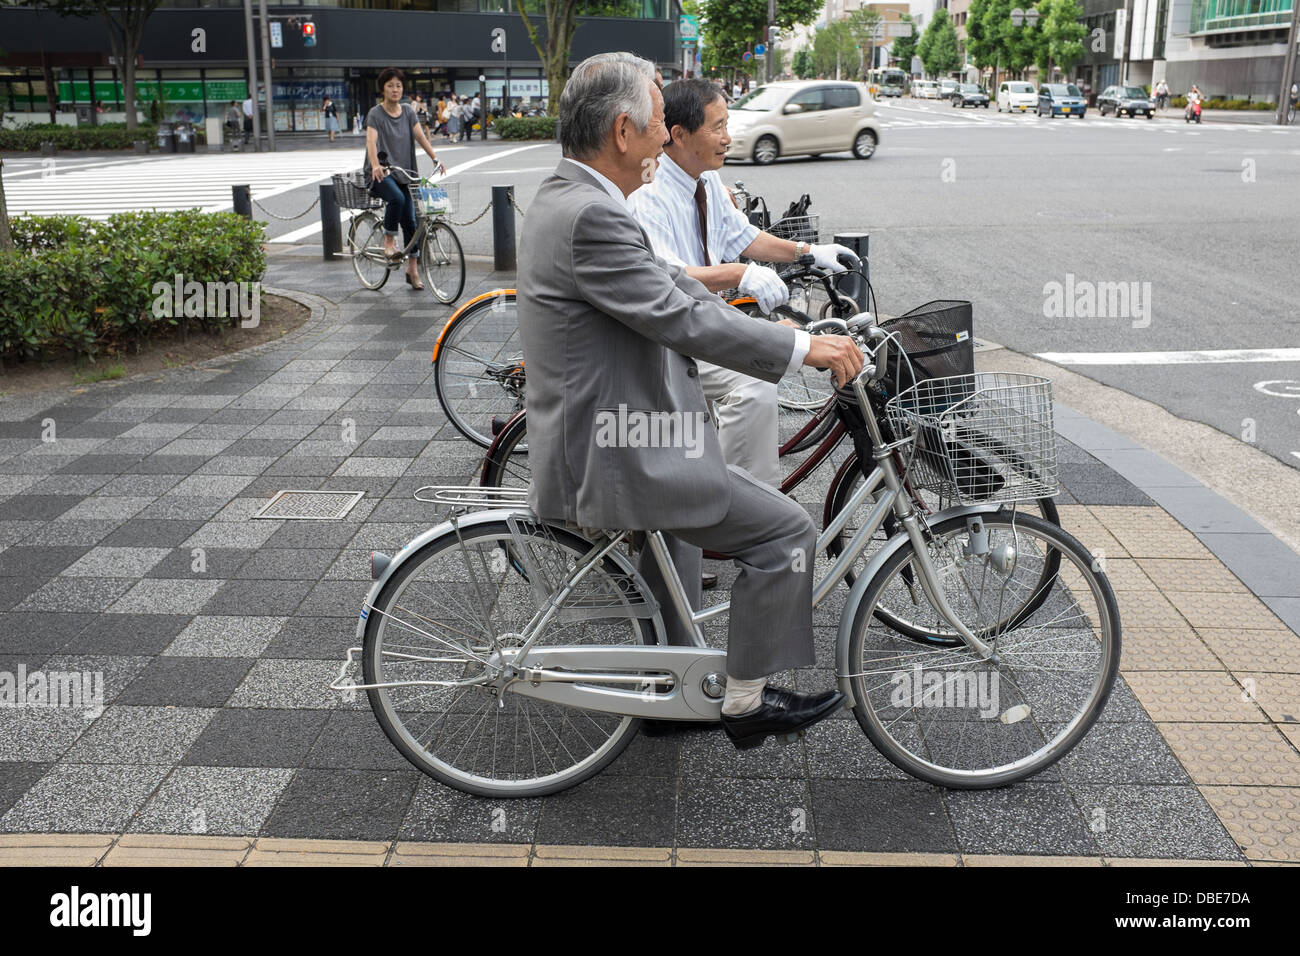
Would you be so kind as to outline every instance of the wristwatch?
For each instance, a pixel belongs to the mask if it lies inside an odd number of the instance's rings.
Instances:
[[[805,241],[796,243],[796,252],[797,256],[801,256],[811,254],[811,244]]]

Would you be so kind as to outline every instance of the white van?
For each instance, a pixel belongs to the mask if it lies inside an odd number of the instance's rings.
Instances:
[[[924,99],[939,99],[938,85],[935,81],[929,80],[913,80],[911,87],[911,94],[913,98]]]
[[[1005,110],[1009,112],[1017,111],[1024,112],[1037,106],[1037,94],[1032,83],[1021,81],[1005,81],[1000,84],[997,97],[997,107],[999,112]]]

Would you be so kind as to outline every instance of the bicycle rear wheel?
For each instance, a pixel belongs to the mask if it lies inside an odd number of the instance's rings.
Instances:
[[[379,290],[386,282],[390,272],[388,256],[385,251],[384,230],[382,221],[374,212],[366,212],[356,218],[350,231],[354,272],[364,287],[371,290]]]
[[[395,573],[368,610],[363,655],[366,684],[421,680],[428,684],[367,690],[373,710],[388,738],[414,766],[451,787],[479,796],[521,797],[545,795],[570,787],[598,773],[620,754],[640,726],[638,718],[574,709],[512,692],[490,673],[493,651],[522,645],[521,631],[593,545],[580,537],[534,520],[523,522],[516,538],[505,520],[451,530],[427,544]],[[656,622],[644,616],[645,601],[628,572],[609,556],[583,579],[537,642],[539,646],[656,644]]]
[[[487,487],[528,487],[531,481],[531,470],[527,449],[527,411],[511,419],[502,431],[485,459],[479,485]]]
[[[970,790],[1002,786],[1038,773],[1078,744],[1101,713],[1118,672],[1121,644],[1119,612],[1110,585],[1082,544],[1058,527],[1038,517],[998,512],[982,516],[989,547],[983,555],[969,553],[972,545],[965,518],[950,519],[932,527],[935,539],[931,552],[941,590],[961,622],[994,647],[995,657],[984,661],[964,644],[936,647],[917,642],[881,622],[873,611],[890,590],[903,586],[903,571],[917,572],[917,556],[909,542],[890,558],[868,586],[854,612],[848,662],[854,714],[863,730],[884,756],[909,774],[941,786]],[[1001,626],[1008,604],[1025,606],[1036,603],[1037,609],[1011,626]],[[1059,557],[1060,569],[1045,587],[1043,569],[1051,554]],[[951,624],[927,602],[929,619],[937,630],[951,630]],[[1043,600],[1034,601],[1036,589],[1045,589]]]
[[[491,446],[494,437],[493,421],[504,422],[523,407],[525,382],[522,346],[518,329],[515,292],[501,290],[496,293],[467,304],[455,315],[441,334],[434,364],[436,394],[450,422],[468,439],[484,448]]]
[[[459,239],[449,225],[439,220],[434,220],[427,223],[427,230],[421,245],[421,271],[427,285],[437,299],[444,304],[451,304],[458,299],[464,287],[465,273],[465,260]]]

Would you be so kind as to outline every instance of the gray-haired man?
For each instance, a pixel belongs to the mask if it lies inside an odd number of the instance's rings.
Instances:
[[[741,568],[733,589],[722,725],[737,747],[758,746],[768,735],[795,732],[827,716],[844,704],[837,690],[809,696],[765,686],[769,674],[814,663],[811,623],[811,578],[816,534],[804,509],[739,469],[727,467],[709,418],[694,356],[772,381],[800,363],[831,369],[841,383],[861,371],[862,355],[851,339],[837,336],[799,337],[792,328],[753,321],[712,295],[682,269],[655,257],[645,233],[627,210],[626,198],[650,176],[665,139],[663,104],[651,64],[628,53],[592,56],[574,69],[560,101],[560,136],[565,158],[541,186],[525,220],[519,256],[519,324],[529,376],[530,505],[539,516],[596,528],[664,530],[692,603],[698,606],[700,547],[732,554]],[[612,416],[701,423],[693,443],[632,441],[633,430],[607,428]],[[642,570],[659,600],[667,605],[666,590],[653,564],[643,556]],[[685,643],[685,629],[670,612],[673,643]]]

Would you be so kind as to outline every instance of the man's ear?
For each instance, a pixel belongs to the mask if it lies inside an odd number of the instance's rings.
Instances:
[[[669,131],[670,138],[670,142],[680,148],[684,148],[685,139],[688,134],[684,127],[680,124],[674,124]]]
[[[626,113],[620,113],[615,122],[613,129],[616,148],[622,153],[627,153],[629,146],[629,133],[631,121],[630,115]]]

